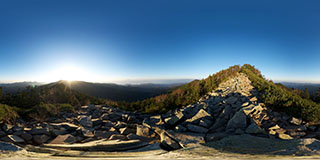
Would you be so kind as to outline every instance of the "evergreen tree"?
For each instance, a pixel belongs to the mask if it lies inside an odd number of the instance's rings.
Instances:
[[[308,88],[305,88],[305,92],[304,90],[305,94],[305,97],[306,99],[310,99],[310,97],[309,93]]]
[[[3,92],[3,90],[1,86],[0,88],[0,101],[1,103]]]

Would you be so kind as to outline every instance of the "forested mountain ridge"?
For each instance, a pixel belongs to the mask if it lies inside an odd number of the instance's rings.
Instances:
[[[177,88],[173,90],[168,94],[164,94],[151,98],[141,101],[130,103],[118,103],[119,107],[124,109],[131,110],[137,110],[142,112],[153,113],[163,113],[175,108],[184,106],[195,102],[199,100],[202,96],[206,95],[210,91],[216,89],[221,83],[231,78],[236,76],[240,73],[244,74],[252,81],[252,85],[259,91],[259,100],[274,109],[285,112],[296,117],[300,117],[307,121],[318,121],[320,117],[320,105],[314,102],[309,99],[302,97],[292,92],[287,87],[277,85],[263,77],[260,71],[253,66],[248,64],[242,66],[238,65],[233,66],[209,76],[205,79],[193,81],[187,84]]]

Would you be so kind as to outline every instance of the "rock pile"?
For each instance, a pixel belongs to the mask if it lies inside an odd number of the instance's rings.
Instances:
[[[244,134],[249,134],[255,136],[269,138],[289,139],[300,138],[320,138],[320,127],[311,125],[299,119],[280,112],[273,111],[258,100],[258,93],[251,84],[250,80],[243,73],[221,84],[217,89],[212,91],[195,103],[169,112],[162,115],[150,115],[128,112],[107,106],[95,105],[82,106],[80,110],[73,113],[64,113],[58,117],[54,117],[47,122],[41,123],[27,123],[19,120],[16,125],[2,124],[0,127],[0,140],[17,144],[22,144],[43,145],[49,147],[57,148],[61,147],[78,148],[82,146],[77,143],[86,144],[86,149],[90,150],[90,145],[97,148],[97,144],[108,146],[105,149],[109,151],[123,145],[128,146],[120,148],[135,148],[128,145],[145,146],[145,144],[159,142],[161,147],[166,150],[173,150],[196,144],[216,141],[228,136]],[[122,145],[112,147],[112,144],[116,145],[115,141]]]

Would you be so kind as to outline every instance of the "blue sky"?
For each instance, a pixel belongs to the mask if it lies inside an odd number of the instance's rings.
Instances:
[[[60,79],[71,79],[101,82],[147,79],[200,79],[232,65],[249,63],[256,66],[269,79],[281,81],[320,82],[320,2],[316,0],[303,1],[289,0],[267,0],[263,1],[231,0],[218,1],[174,0],[94,0],[89,1],[73,0],[0,0],[0,82],[27,81],[54,81]]]

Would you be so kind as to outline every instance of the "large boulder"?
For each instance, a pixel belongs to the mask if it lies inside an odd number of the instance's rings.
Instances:
[[[180,144],[178,142],[168,135],[168,133],[164,131],[164,133],[163,131],[160,135],[161,142],[160,144],[161,148],[162,148],[169,151],[178,149],[182,148]]]
[[[243,112],[242,110],[239,111],[235,113],[235,114],[229,121],[226,128],[229,129],[236,129],[240,128],[241,129],[245,129],[247,126],[247,121],[246,116]]]

